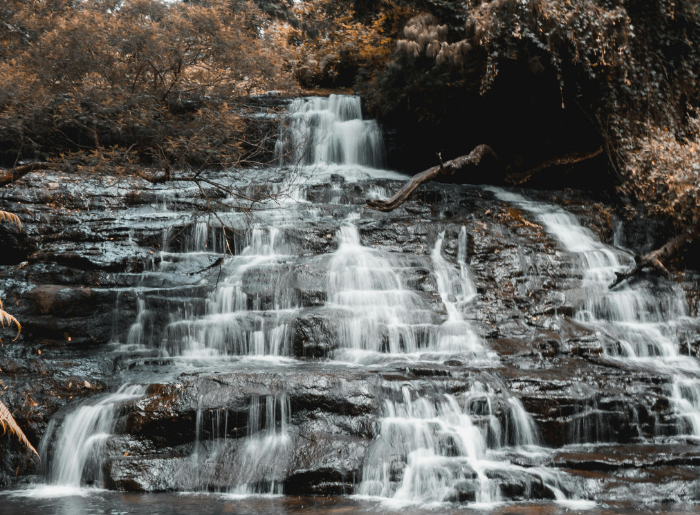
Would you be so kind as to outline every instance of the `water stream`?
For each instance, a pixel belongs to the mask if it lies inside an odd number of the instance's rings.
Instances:
[[[532,214],[573,258],[572,275],[582,276],[581,285],[574,291],[568,292],[576,311],[574,317],[581,325],[591,328],[602,342],[604,355],[631,367],[641,367],[654,372],[673,376],[670,398],[684,422],[679,423],[679,433],[700,436],[698,423],[700,412],[700,367],[695,359],[680,354],[680,334],[686,326],[698,323],[689,317],[684,293],[678,286],[671,283],[654,284],[648,280],[626,281],[614,288],[609,288],[616,277],[616,272],[622,272],[634,266],[634,257],[629,252],[601,242],[591,230],[582,226],[575,216],[557,206],[531,200],[517,193],[489,187],[499,198]],[[658,294],[661,288],[665,294]]]

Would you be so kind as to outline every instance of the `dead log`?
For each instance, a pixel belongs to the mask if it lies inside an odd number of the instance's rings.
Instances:
[[[46,169],[50,167],[52,163],[44,162],[37,162],[13,168],[8,170],[0,171],[0,187],[20,179],[32,171]]]
[[[566,165],[571,165],[586,160],[591,159],[599,155],[604,151],[602,145],[600,148],[594,151],[581,153],[573,153],[562,156],[546,161],[535,167],[525,172],[521,173],[511,174],[505,180],[512,185],[518,185],[528,181],[535,175],[545,169],[555,166]]]
[[[164,173],[159,175],[155,174],[149,174],[145,172],[137,172],[137,175],[142,178],[153,184],[162,184],[167,182],[170,178],[168,173]]]
[[[624,281],[634,276],[643,270],[649,268],[653,268],[664,273],[668,273],[663,263],[674,255],[687,243],[700,236],[700,230],[696,229],[684,233],[671,240],[661,247],[645,255],[636,258],[636,265],[631,269],[625,272],[616,272],[616,280],[609,286],[610,290]]]
[[[488,146],[483,144],[477,146],[469,155],[461,156],[446,163],[442,163],[416,175],[401,188],[388,200],[369,200],[366,205],[373,209],[384,211],[391,211],[405,202],[414,190],[423,183],[432,180],[440,175],[450,175],[468,165],[478,165],[482,158],[487,154],[491,154],[497,159],[495,152]]]

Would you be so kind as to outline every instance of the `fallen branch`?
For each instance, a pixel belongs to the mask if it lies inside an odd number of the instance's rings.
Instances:
[[[32,171],[46,169],[52,165],[47,162],[36,162],[6,170],[0,172],[0,187],[20,179]]]
[[[634,276],[646,268],[653,268],[664,273],[668,273],[663,263],[674,255],[687,243],[700,236],[700,230],[695,230],[684,233],[663,245],[662,247],[636,259],[636,266],[625,272],[616,272],[616,280],[609,286],[610,290],[624,281]]]
[[[219,257],[219,258],[215,260],[212,264],[196,272],[193,272],[189,274],[190,276],[204,272],[218,266],[222,265],[224,260],[224,257]]]
[[[406,201],[413,191],[423,183],[431,180],[440,175],[450,175],[467,165],[478,165],[485,154],[491,154],[497,158],[496,153],[488,146],[483,144],[478,146],[468,155],[462,156],[447,162],[431,168],[416,175],[401,188],[388,200],[369,200],[366,205],[373,209],[384,211],[390,211],[396,208]]]
[[[573,153],[562,156],[546,161],[535,167],[525,172],[521,173],[512,174],[507,177],[506,181],[513,185],[518,185],[528,181],[536,174],[547,168],[563,165],[569,165],[593,158],[599,155],[604,151],[602,146],[594,151],[582,153]]]
[[[137,172],[137,175],[142,178],[153,184],[163,184],[169,180],[169,174],[165,173],[158,175],[153,174],[153,175],[142,172]]]

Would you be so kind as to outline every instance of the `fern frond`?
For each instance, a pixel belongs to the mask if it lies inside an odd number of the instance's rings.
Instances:
[[[21,325],[17,319],[13,316],[5,311],[4,311],[2,302],[0,299],[0,327],[4,328],[7,326],[8,328],[12,326],[12,324],[16,325],[18,330],[17,335],[13,341],[17,339],[21,331]]]
[[[0,423],[5,431],[9,427],[11,433],[16,434],[19,440],[39,457],[39,454],[29,441],[26,436],[18,425],[7,407],[0,401]]]
[[[18,216],[12,213],[0,210],[0,222],[4,222],[5,221],[13,223],[15,223],[20,231],[21,229],[21,222]]]

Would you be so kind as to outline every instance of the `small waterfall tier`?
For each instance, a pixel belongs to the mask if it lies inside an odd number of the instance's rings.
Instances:
[[[679,418],[679,433],[700,436],[700,366],[695,358],[681,354],[679,337],[685,327],[695,325],[698,321],[689,318],[685,295],[677,285],[662,282],[655,284],[645,280],[627,281],[613,289],[608,288],[616,277],[616,272],[621,272],[634,266],[634,257],[627,252],[600,241],[592,231],[582,226],[574,215],[557,206],[530,200],[519,194],[496,188],[489,188],[500,199],[531,213],[574,259],[571,275],[582,278],[580,287],[569,293],[576,310],[574,317],[577,322],[595,332],[603,343],[603,350],[606,356],[632,367],[642,367],[651,371],[672,376],[669,397],[676,407]]]
[[[337,233],[338,247],[329,264],[328,279],[328,301],[325,306],[337,320],[338,355],[357,360],[371,359],[379,354],[408,354],[438,357],[458,354],[467,358],[487,359],[489,355],[470,325],[464,320],[460,310],[465,308],[475,292],[463,257],[458,270],[441,256],[444,232],[440,234],[429,262],[418,263],[400,255],[396,255],[362,246],[358,228],[353,222],[358,216],[352,216],[346,222]],[[440,297],[447,312],[447,319],[442,323],[423,295],[407,287],[403,275],[417,265],[432,268]],[[460,252],[464,253],[466,236],[463,229],[460,233]]]
[[[417,392],[409,386],[396,387],[385,402],[379,437],[372,445],[367,455],[362,480],[359,486],[359,495],[391,499],[393,502],[426,504],[449,501],[472,502],[490,504],[501,500],[502,484],[518,483],[524,486],[521,496],[527,499],[567,499],[564,490],[571,490],[572,486],[564,474],[537,467],[526,468],[509,463],[501,454],[504,445],[520,448],[534,445],[537,440],[537,431],[519,401],[512,397],[504,402],[482,383],[475,383],[469,391],[459,397],[435,392]],[[505,428],[496,415],[497,410],[504,414]]]
[[[493,189],[498,197],[531,213],[544,226],[575,259],[573,273],[582,275],[583,279],[580,289],[574,294],[577,307],[575,319],[599,331],[606,341],[604,349],[607,355],[647,361],[660,364],[666,363],[673,367],[698,369],[697,363],[680,355],[676,335],[687,315],[685,300],[681,290],[668,285],[667,295],[660,295],[645,284],[632,285],[625,283],[610,291],[609,286],[619,272],[634,266],[634,257],[627,252],[603,243],[588,229],[581,226],[576,217],[557,206],[531,201],[519,194]]]
[[[48,483],[59,487],[76,488],[86,484],[93,484],[103,487],[103,473],[102,466],[109,453],[108,442],[115,435],[121,408],[127,402],[137,400],[144,396],[146,389],[143,385],[122,385],[116,393],[102,395],[84,402],[66,416],[61,425],[57,428],[53,419],[41,448],[42,460],[48,473]],[[48,447],[52,439],[56,442]]]
[[[238,438],[236,422],[240,423],[241,416],[229,415],[229,410],[217,410],[205,414],[200,406],[197,412],[197,430],[194,449],[186,477],[193,481],[188,487],[197,490],[223,492],[242,496],[254,494],[283,494],[282,483],[286,475],[293,449],[289,427],[291,423],[291,411],[289,397],[283,394],[250,398],[244,437]],[[207,427],[210,438],[206,440],[201,437]]]
[[[238,255],[225,257],[222,264],[221,279],[215,290],[206,302],[206,313],[202,316],[184,311],[164,329],[160,348],[167,356],[210,357],[216,355],[249,356],[289,356],[289,321],[295,312],[296,302],[293,290],[276,287],[284,274],[285,246],[281,241],[279,229],[272,227],[267,229],[253,227],[246,245]],[[272,287],[272,297],[252,292],[260,291],[263,284]],[[258,285],[250,284],[250,280],[258,280]]]
[[[338,174],[351,181],[373,178],[384,178],[405,180],[407,176],[386,170],[386,154],[381,130],[375,120],[362,120],[361,100],[359,96],[333,95],[327,98],[315,97],[295,99],[290,106],[288,116],[280,128],[280,132],[275,149],[275,154],[281,166],[305,169],[304,175],[311,175],[313,180],[323,182],[327,180],[330,174]]]

